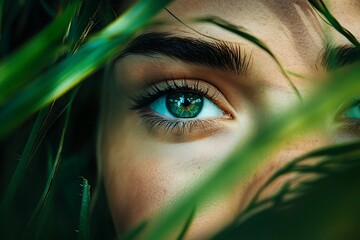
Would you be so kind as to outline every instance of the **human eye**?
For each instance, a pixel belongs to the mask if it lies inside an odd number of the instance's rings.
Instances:
[[[347,107],[346,111],[344,113],[345,117],[349,118],[350,119],[358,119],[356,120],[360,121],[360,99],[356,100],[351,104],[351,105]]]
[[[337,117],[338,122],[342,123],[343,127],[349,134],[353,134],[359,136],[360,136],[360,98],[356,99],[355,99],[349,104],[347,104],[341,107]]]
[[[140,118],[145,124],[150,132],[158,135],[164,134],[171,137],[181,138],[181,140],[197,139],[211,134],[223,129],[221,122],[230,120],[234,118],[234,114],[231,113],[230,105],[224,96],[217,88],[206,82],[201,80],[181,79],[175,79],[155,83],[144,89],[133,99],[132,109],[136,110]]]

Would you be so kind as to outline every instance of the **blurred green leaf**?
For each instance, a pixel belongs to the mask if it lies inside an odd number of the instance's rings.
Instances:
[[[171,0],[144,0],[139,2],[101,32],[90,39],[89,42],[79,49],[74,55],[70,56],[59,63],[40,76],[37,80],[22,90],[9,102],[0,111],[0,139],[8,134],[12,129],[18,125],[33,113],[52,101],[61,96],[101,67],[107,62],[118,54],[130,37],[167,3]],[[8,73],[8,78],[13,76]],[[31,57],[28,61],[34,61]],[[4,88],[0,85],[0,91]],[[16,70],[21,72],[21,69]]]
[[[6,213],[17,191],[18,187],[31,160],[31,157],[37,144],[39,144],[39,139],[41,139],[40,134],[45,134],[40,131],[50,111],[51,107],[50,106],[42,109],[39,113],[33,126],[29,137],[23,151],[19,162],[13,174],[8,187],[6,193],[4,197],[1,201],[0,210],[1,215]]]
[[[63,38],[69,26],[70,20],[72,17],[77,4],[72,4],[51,24],[48,27],[35,37],[27,44],[8,57],[2,60],[0,67],[0,107],[3,107],[7,100],[12,96],[20,89],[27,84],[51,62],[55,60],[56,58],[65,47],[62,43]]]
[[[64,124],[61,135],[59,145],[55,159],[50,175],[48,177],[46,185],[41,197],[32,215],[24,234],[24,238],[31,238],[31,232],[33,232],[36,227],[38,221],[41,216],[43,211],[44,211],[46,202],[50,193],[52,187],[59,168],[61,157],[66,131],[68,127],[72,104],[77,92],[77,89],[75,89],[68,103],[65,118]]]

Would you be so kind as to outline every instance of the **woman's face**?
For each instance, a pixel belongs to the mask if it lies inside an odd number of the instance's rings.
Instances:
[[[322,79],[328,71],[323,59],[327,57],[326,43],[330,42],[334,48],[350,44],[345,38],[326,25],[305,0],[276,0],[196,1],[178,0],[168,6],[168,10],[187,25],[181,23],[164,10],[158,14],[157,19],[165,20],[167,24],[145,29],[114,64],[113,76],[105,94],[106,116],[101,137],[100,154],[105,185],[111,213],[119,235],[129,230],[146,219],[151,219],[172,204],[176,199],[192,189],[196,182],[222,163],[233,150],[255,131],[258,124],[263,124],[276,118],[283,112],[299,103],[299,98],[274,61],[267,53],[248,41],[209,23],[189,22],[195,18],[210,16],[216,16],[244,28],[251,34],[266,43],[287,70],[297,73],[303,77],[289,76],[304,100],[322,83],[313,79]],[[196,239],[210,236],[234,219],[268,177],[278,168],[295,157],[323,145],[356,138],[360,133],[347,126],[348,122],[344,121],[315,132],[307,133],[287,141],[286,145],[268,157],[266,163],[249,170],[251,177],[239,181],[236,190],[232,189],[211,200],[198,211],[187,236]],[[356,0],[327,2],[329,8],[338,20],[356,36],[360,39],[360,2]],[[277,189],[281,182],[270,188],[268,194]]]

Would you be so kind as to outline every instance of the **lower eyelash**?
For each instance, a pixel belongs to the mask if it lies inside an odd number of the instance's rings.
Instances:
[[[200,128],[205,131],[218,125],[215,121],[210,119],[208,120],[201,119],[185,120],[187,121],[182,120],[164,119],[163,117],[159,116],[155,113],[148,112],[144,112],[140,110],[139,113],[142,120],[149,126],[148,128],[149,132],[153,132],[159,129],[163,128],[164,132],[168,134],[182,135],[186,133]]]
[[[355,121],[349,120],[347,121],[346,121],[344,126],[343,129],[344,129],[349,133],[355,134],[359,135],[360,133],[360,121],[358,120],[353,120]]]

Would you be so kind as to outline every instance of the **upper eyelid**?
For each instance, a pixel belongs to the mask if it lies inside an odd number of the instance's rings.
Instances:
[[[146,97],[147,98],[155,99],[168,93],[179,90],[188,91],[194,91],[195,93],[199,93],[212,100],[216,102],[221,101],[221,94],[219,90],[215,87],[208,83],[204,82],[200,80],[191,80],[185,78],[179,79],[167,80],[151,84],[139,92],[142,92],[133,97],[133,101],[138,102],[138,98]]]

